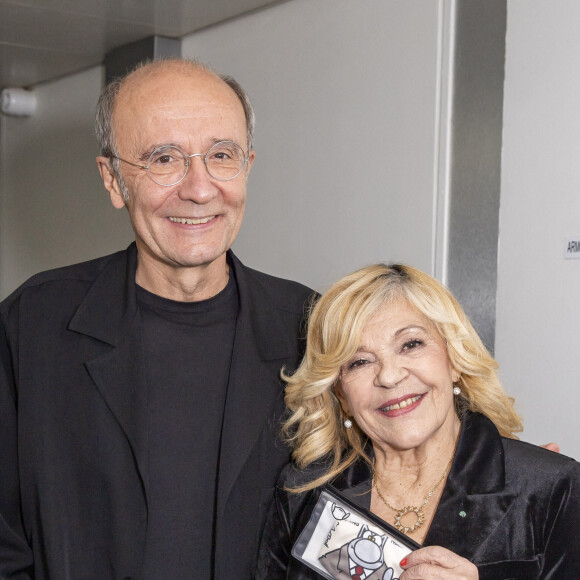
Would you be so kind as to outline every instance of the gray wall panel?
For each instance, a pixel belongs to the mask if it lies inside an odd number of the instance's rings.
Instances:
[[[458,0],[456,7],[453,100],[451,171],[449,223],[448,273],[447,283],[464,307],[487,347],[493,351],[495,336],[495,319],[501,164],[502,115],[503,99],[506,19],[506,0]]]

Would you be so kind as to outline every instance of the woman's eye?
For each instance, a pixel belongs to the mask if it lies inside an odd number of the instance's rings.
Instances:
[[[423,341],[418,339],[413,339],[408,341],[403,344],[402,350],[413,350],[422,345],[423,345]]]
[[[349,363],[347,367],[348,369],[349,370],[353,370],[362,366],[363,366],[369,362],[365,359],[360,358]]]

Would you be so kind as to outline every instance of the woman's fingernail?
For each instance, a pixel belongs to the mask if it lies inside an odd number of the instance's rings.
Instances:
[[[407,564],[407,559],[406,557],[404,558],[400,561],[400,566],[403,567]]]

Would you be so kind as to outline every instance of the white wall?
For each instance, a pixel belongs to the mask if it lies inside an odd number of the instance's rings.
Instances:
[[[93,128],[94,108],[101,89],[102,71],[99,67],[37,87],[38,110],[32,118],[2,118],[0,202],[0,297],[5,296],[27,278],[38,271],[77,262],[109,253],[124,247],[130,242],[132,235],[125,213],[113,209],[101,181],[95,161],[98,150]]]
[[[435,241],[438,197],[439,83],[442,72],[440,49],[445,2],[414,0],[352,2],[348,0],[294,0],[272,8],[186,37],[182,44],[184,56],[195,57],[235,76],[250,93],[257,111],[256,159],[248,185],[249,197],[245,221],[234,249],[248,264],[277,275],[298,279],[320,290],[352,269],[377,261],[401,260],[431,272],[435,271]]]
[[[445,69],[441,62],[446,0],[366,0],[360,4],[347,0],[295,0],[196,33],[183,40],[183,56],[196,56],[237,77],[253,96],[258,117],[256,145],[257,159],[249,182],[249,198],[244,225],[235,249],[248,264],[280,276],[298,279],[320,290],[355,267],[382,260],[402,260],[434,273],[437,260],[442,263],[440,235],[444,224],[438,208],[446,207],[439,190],[440,82]],[[97,151],[92,129],[93,109],[101,88],[101,68],[97,68],[38,87],[39,109],[32,119],[5,119],[3,127],[0,235],[0,294],[4,296],[35,271],[84,260],[125,246],[132,237],[124,213],[115,212],[110,206],[93,161]]]
[[[525,422],[524,439],[539,443],[554,440],[560,443],[563,452],[580,459],[580,433],[578,429],[578,408],[580,404],[580,304],[578,298],[580,286],[580,260],[567,260],[563,258],[565,236],[580,235],[580,40],[577,24],[580,20],[580,4],[575,0],[508,0],[500,226],[496,339],[496,356],[500,363],[504,384],[515,397]]]

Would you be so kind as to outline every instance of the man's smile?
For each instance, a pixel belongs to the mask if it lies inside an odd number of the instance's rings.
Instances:
[[[215,214],[214,216],[210,216],[203,218],[196,219],[194,218],[189,218],[169,217],[169,220],[175,223],[178,223],[190,225],[194,225],[203,224],[207,223],[216,217]]]

